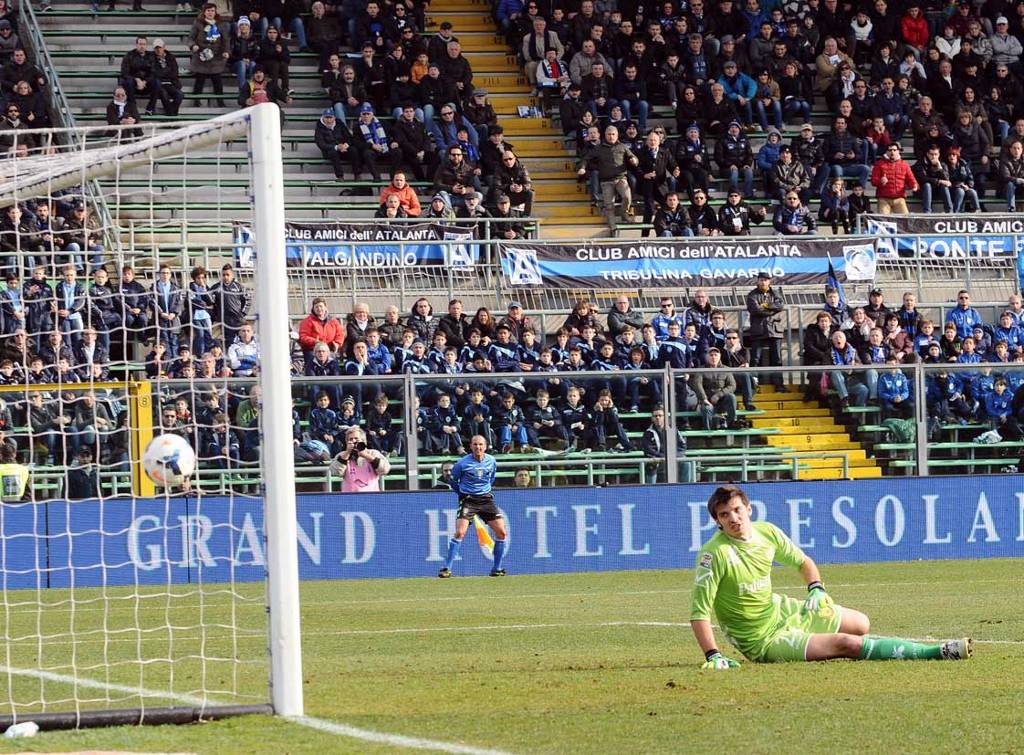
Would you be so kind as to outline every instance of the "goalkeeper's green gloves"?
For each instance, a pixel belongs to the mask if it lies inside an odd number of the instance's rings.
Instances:
[[[822,608],[832,606],[833,602],[820,581],[813,581],[808,587],[808,594],[803,605],[804,612],[816,612]]]
[[[702,665],[702,670],[726,670],[740,667],[740,663],[724,656],[717,649],[706,652],[706,660]]]

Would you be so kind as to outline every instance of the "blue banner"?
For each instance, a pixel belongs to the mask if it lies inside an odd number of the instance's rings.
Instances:
[[[403,223],[285,222],[287,266],[309,268],[359,268],[385,272],[405,268],[430,265],[463,268],[473,267],[480,260],[480,248],[471,229],[436,223]],[[235,229],[236,260],[240,267],[254,267],[253,235],[250,227],[238,224]]]
[[[263,580],[265,564],[261,501],[249,498],[185,498],[6,504],[0,511],[3,546],[1,567],[5,589],[54,587]],[[874,480],[761,483],[746,486],[757,518],[774,522],[820,564],[1024,556],[1024,475],[973,478],[970,486],[948,477]],[[506,565],[511,574],[693,567],[694,554],[715,529],[705,509],[714,484],[594,488],[500,489],[495,496],[510,526],[510,548]],[[456,497],[448,492],[298,496],[300,578],[304,579],[394,578],[436,575],[455,525]],[[456,574],[484,574],[490,567],[471,527],[455,570]]]
[[[510,287],[601,288],[679,286],[707,287],[724,286],[753,286],[759,272],[767,271],[782,284],[823,284],[828,280],[830,259],[838,280],[872,282],[875,275],[875,254],[873,242],[796,236],[765,238],[715,236],[717,237],[626,240],[578,245],[550,242],[515,241],[500,244],[500,253],[503,277]]]
[[[879,255],[924,256],[939,258],[984,258],[1005,257],[1020,251],[1024,244],[1024,218],[1010,214],[972,215],[890,215],[868,214],[862,218],[864,232],[878,239],[877,250]]]

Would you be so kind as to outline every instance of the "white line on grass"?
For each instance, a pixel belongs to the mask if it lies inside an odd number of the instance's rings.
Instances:
[[[301,716],[284,719],[293,723],[319,731],[345,737],[397,747],[436,751],[461,755],[509,755],[501,751],[471,747],[460,744],[379,732],[355,727],[309,716]],[[25,669],[0,665],[0,673],[34,678],[42,680],[69,684],[74,686],[120,693],[143,698],[169,700],[196,707],[218,704],[208,699],[181,693],[159,691],[35,669]]]
[[[378,629],[316,631],[317,636],[363,636],[455,632],[461,631],[472,632],[505,630],[514,631],[574,627],[618,627],[625,626],[648,627],[688,627],[690,622],[630,621],[609,621],[598,623],[582,623],[576,622],[554,623],[506,624],[491,625],[415,627]],[[94,644],[153,642],[167,642],[167,637],[161,631],[152,636],[140,638],[134,635],[121,637],[102,636],[76,637],[72,640],[55,641],[46,639],[46,647]],[[266,633],[249,633],[236,636],[209,634],[205,638],[210,641],[231,639],[237,641],[245,640],[266,643]],[[203,636],[175,634],[174,639],[180,642],[201,640]],[[36,635],[15,638],[16,642],[39,642]]]
[[[516,631],[540,629],[589,627],[593,628],[608,627],[690,627],[690,622],[628,621],[611,621],[592,623],[569,622],[559,623],[507,624],[463,626],[376,629],[358,630],[337,630],[326,632],[318,632],[318,635],[351,636],[433,633],[457,632]]]
[[[303,605],[315,606],[334,605],[361,605],[413,603],[461,602],[491,599],[494,594],[469,595],[461,594],[457,596],[422,596],[403,598],[377,598],[346,600],[333,600],[304,602]],[[681,594],[688,594],[692,592],[692,588],[688,586],[680,588],[647,590],[600,590],[569,592],[523,593],[514,597],[528,600],[538,598],[564,598],[610,596],[651,596]],[[855,583],[829,583],[829,589],[844,588],[873,588],[935,585],[933,581],[912,581]],[[968,583],[972,584],[1005,582],[1007,580],[994,578],[978,580],[943,580],[943,584],[953,584]],[[807,587],[798,585],[786,586],[775,585],[772,589],[786,591],[805,591]],[[693,578],[686,577],[682,581],[689,583]]]
[[[287,718],[290,721],[320,731],[396,747],[438,751],[466,755],[509,755],[503,751],[478,748],[464,745],[376,732],[316,718],[303,716]]]
[[[182,693],[162,692],[138,687],[100,681],[88,678],[35,669],[25,669],[0,665],[0,673],[5,673],[10,675],[30,677],[46,681],[64,683],[74,686],[111,692],[116,692],[144,698],[162,698],[197,707],[214,704],[212,701],[195,696]]]
[[[599,628],[626,627],[678,628],[690,627],[690,622],[654,621],[620,621],[601,622],[573,622],[502,624],[418,627],[395,627],[384,629],[329,630],[317,632],[317,636],[324,637],[330,636],[337,637],[377,636],[434,633],[471,633],[495,631],[524,631],[580,627]],[[134,635],[123,637],[77,637],[71,641],[46,641],[47,647],[71,645],[79,646],[91,643],[137,643],[140,639]],[[980,644],[1024,645],[1024,640],[974,640]],[[233,639],[265,642],[265,635],[255,633],[238,636]],[[162,635],[140,638],[144,642],[165,642],[167,638]],[[196,641],[202,637],[176,634],[175,639],[179,641]],[[17,639],[35,642],[38,638],[32,636]],[[219,636],[207,636],[211,640],[227,639]],[[935,638],[921,638],[921,641],[939,641]],[[4,667],[0,666],[0,674]]]
[[[469,602],[494,598],[494,594],[469,595],[461,594],[457,596],[422,596],[403,598],[377,598],[346,600],[312,600],[303,602],[303,607],[312,608],[329,606],[383,605],[408,603]],[[525,593],[514,597],[526,599],[592,597],[605,596],[649,596],[684,594],[692,592],[690,587],[668,589],[648,590],[600,590],[568,592]],[[117,597],[105,600],[97,599],[76,603],[72,606],[58,603],[41,605],[33,602],[23,601],[17,605],[33,608],[40,607],[50,610],[73,610],[78,613],[93,612],[107,613],[112,605],[116,607],[127,598]],[[847,583],[829,583],[830,589],[845,588],[877,588],[934,585],[933,581],[900,581],[895,582]],[[169,599],[163,592],[140,596],[144,603],[131,609],[138,612],[166,612],[168,606],[164,603],[150,605],[155,599],[162,600]],[[202,603],[173,602],[175,596],[171,596],[170,600],[176,610],[202,607],[207,610],[226,609],[240,603],[206,601]],[[964,584],[1001,583],[1007,580],[993,578],[977,580],[958,580],[944,579],[943,584]],[[772,588],[779,591],[802,591],[806,588],[799,585],[783,586],[777,585]],[[240,604],[248,608],[257,609],[255,602],[263,598],[244,598]],[[137,596],[129,596],[132,601]]]
[[[357,630],[337,630],[317,633],[320,635],[347,636],[371,636],[382,635],[461,632],[470,633],[496,631],[524,631],[538,629],[569,628],[646,627],[663,628],[681,628],[691,626],[690,622],[648,621],[610,621],[583,623],[579,622],[458,626],[436,627],[417,627]],[[982,640],[974,639],[975,644],[1006,645],[1024,645],[1024,640]],[[942,640],[934,638],[923,638],[919,641],[937,642]]]

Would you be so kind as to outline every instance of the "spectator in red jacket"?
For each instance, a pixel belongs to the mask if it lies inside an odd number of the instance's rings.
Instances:
[[[918,191],[918,184],[908,163],[901,158],[900,146],[894,143],[889,145],[884,156],[875,163],[871,176],[871,182],[876,188],[879,211],[883,214],[907,214],[909,210],[906,200],[906,193]]]
[[[914,49],[916,56],[920,61],[929,42],[930,36],[928,22],[921,9],[919,2],[912,0],[900,22],[901,31],[904,41],[909,47]]]
[[[312,359],[314,347],[317,342],[323,342],[327,344],[333,356],[338,357],[343,354],[342,348],[345,341],[345,325],[335,317],[329,315],[326,301],[319,297],[313,300],[311,312],[299,325],[299,341],[307,366]]]

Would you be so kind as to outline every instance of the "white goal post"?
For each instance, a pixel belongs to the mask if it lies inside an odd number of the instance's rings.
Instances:
[[[153,272],[172,255],[189,265],[224,261],[207,250],[205,259],[185,244],[180,252],[161,249],[160,224],[173,216],[185,240],[191,232],[188,207],[201,206],[195,227],[245,222],[253,227],[251,289],[256,310],[250,314],[259,334],[258,376],[244,385],[226,377],[220,388],[245,395],[254,379],[262,391],[261,402],[249,394],[258,411],[259,460],[251,460],[250,476],[219,498],[197,491],[158,492],[156,497],[125,496],[124,487],[105,490],[95,502],[52,501],[35,492],[23,502],[1,505],[0,631],[8,649],[0,657],[0,685],[6,684],[10,703],[0,705],[0,729],[21,721],[36,721],[43,729],[115,724],[183,722],[247,713],[274,713],[285,717],[303,716],[303,696],[288,302],[280,112],[275,104],[262,104],[200,123],[151,125],[137,130],[85,128],[73,140],[56,128],[38,142],[71,145],[55,150],[42,147],[23,157],[0,157],[0,212],[33,199],[57,202],[70,190],[97,179],[103,195],[85,201],[106,201],[112,208],[113,226],[100,229],[108,239],[117,238],[117,257],[106,260],[113,281],[126,258]],[[127,217],[152,224],[151,238],[135,247],[118,218],[119,206]],[[80,536],[99,541],[94,563],[80,563],[83,547],[72,554]],[[47,530],[38,511],[48,505],[65,524],[65,531]],[[183,181],[179,190],[154,181],[164,164]],[[163,376],[153,379],[156,408],[173,393],[174,379],[161,394]],[[95,507],[95,528],[82,528],[74,517]],[[47,560],[8,556],[26,543]],[[262,508],[263,532],[252,529],[250,512]],[[105,583],[108,573],[135,575],[113,585]],[[176,196],[182,210],[165,211],[167,196]],[[179,264],[175,274],[186,289],[188,269]],[[257,553],[240,569],[235,553]],[[186,186],[193,161],[196,167],[196,189]],[[66,583],[55,589],[49,581],[58,571]],[[251,660],[260,644],[266,648],[266,660]],[[258,567],[265,570],[265,592],[258,584]],[[198,378],[188,378],[196,397],[201,389]],[[259,691],[260,668],[270,680]],[[47,394],[62,402],[62,386]],[[208,545],[223,538],[223,553]],[[215,505],[222,520],[204,512]],[[232,254],[231,243],[224,243],[219,253]],[[86,387],[109,391],[109,382]]]

